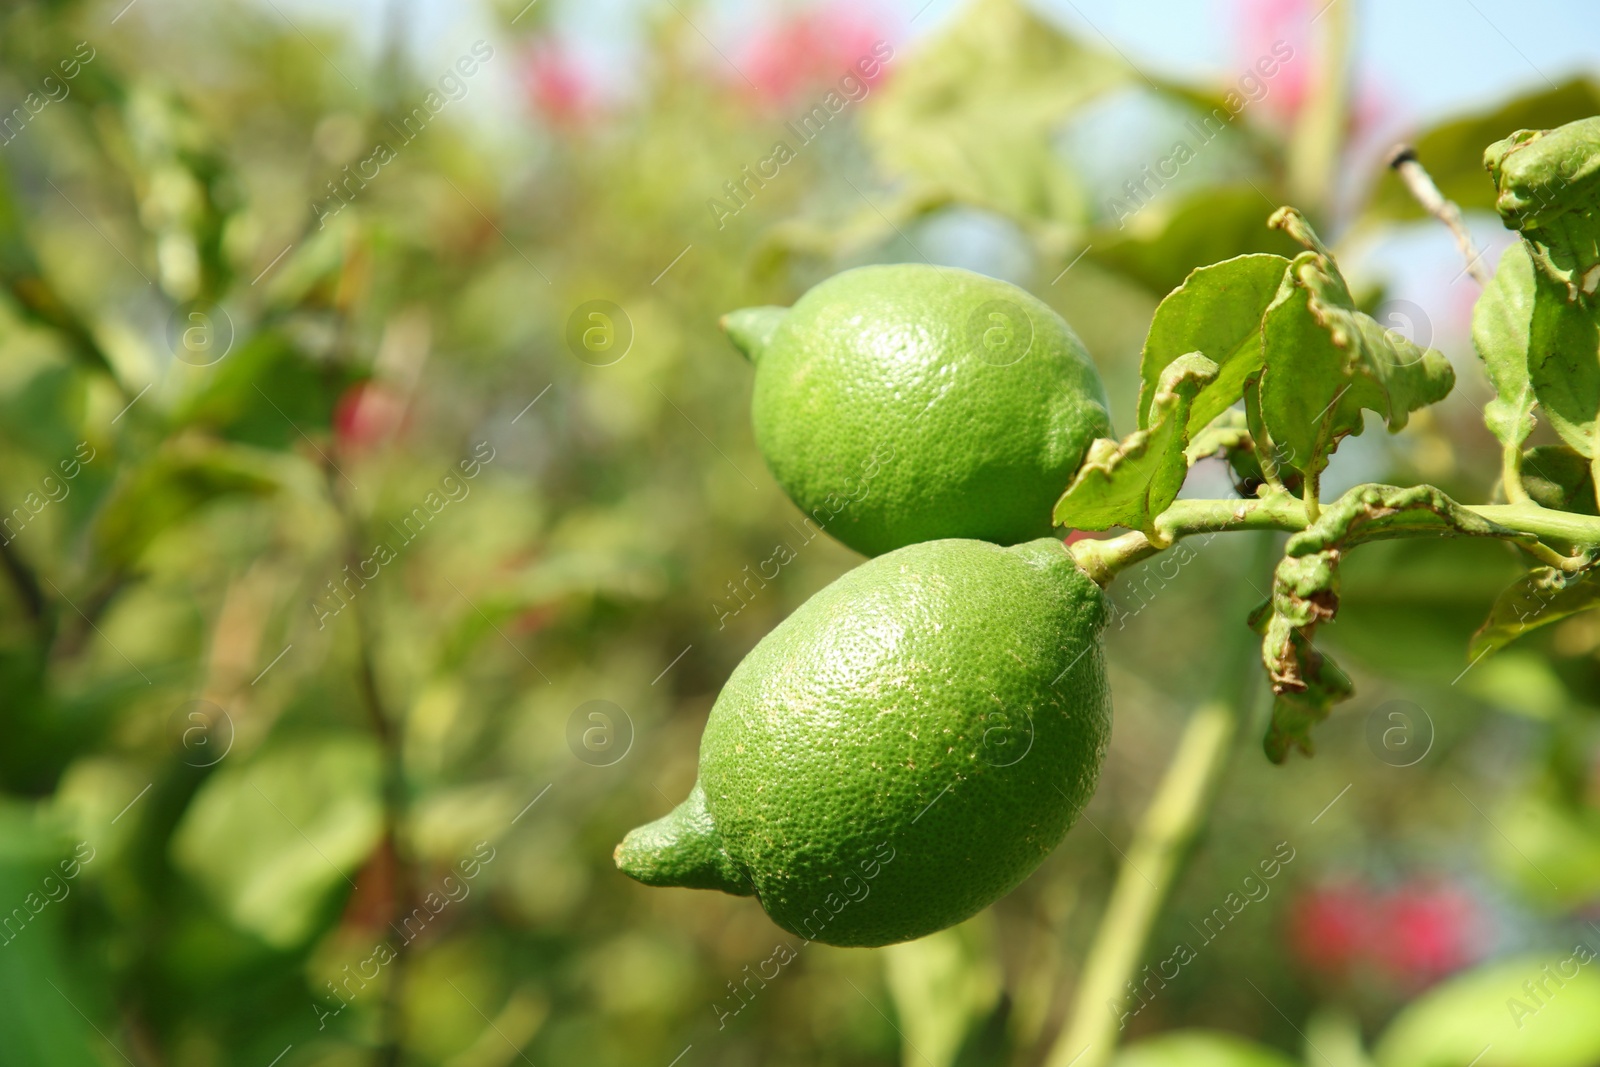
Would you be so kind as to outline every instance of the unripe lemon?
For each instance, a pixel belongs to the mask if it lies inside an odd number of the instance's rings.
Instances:
[[[1074,475],[1091,441],[1111,434],[1104,388],[1084,347],[1063,319],[1035,296],[1005,282],[955,268],[900,263],[844,271],[809,290],[792,308],[762,307],[733,312],[722,320],[730,337],[756,366],[752,411],[755,436],[771,472],[796,504],[837,539],[868,556],[926,540],[963,536],[1009,545],[1050,533],[1052,507]]]
[[[1101,639],[1107,608],[1101,589],[1078,569],[1062,543],[1050,538],[1006,548],[975,540],[949,539],[912,545],[869,561],[822,589],[763,639],[736,668],[711,711],[701,746],[698,778],[687,800],[664,818],[630,832],[615,852],[621,871],[645,883],[755,894],[777,924],[804,938],[838,945],[877,946],[924,936],[968,918],[1016,886],[1056,847],[1092,793],[1110,732],[1110,706]]]

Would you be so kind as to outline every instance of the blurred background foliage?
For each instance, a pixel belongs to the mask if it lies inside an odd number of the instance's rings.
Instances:
[[[1083,822],[1037,875],[987,913],[934,939],[872,952],[797,944],[746,899],[642,888],[615,874],[609,852],[626,828],[664,812],[691,784],[700,729],[722,680],[755,640],[857,558],[803,529],[755,451],[745,417],[750,375],[715,326],[727,309],[790,301],[818,279],[857,263],[918,259],[967,265],[1029,286],[1073,322],[1102,366],[1121,426],[1131,426],[1138,353],[1154,304],[1195,265],[1281,244],[1262,224],[1275,205],[1292,201],[1337,240],[1372,308],[1385,310],[1387,277],[1360,268],[1364,247],[1419,213],[1372,157],[1373,112],[1347,62],[1357,4],[1252,3],[1244,15],[1270,32],[1223,83],[1143,71],[1111,43],[1012,0],[894,14],[847,4],[770,8],[737,43],[705,32],[716,12],[682,0],[638,15],[641,60],[620,92],[575,61],[552,28],[560,0],[487,5],[485,35],[449,43],[450,65],[410,58],[401,3],[364,52],[340,23],[276,4],[50,1],[0,11],[0,918],[0,1065],[325,1065],[1038,1063],[1060,1025],[1111,879],[1185,714],[1212,687],[1233,588],[1266,580],[1225,537],[1126,576],[1109,641],[1118,721],[1104,781]],[[1587,968],[1521,1028],[1500,1002],[1595,933],[1600,910],[1600,621],[1580,615],[1475,664],[1465,644],[1521,561],[1497,544],[1368,547],[1347,563],[1343,613],[1325,635],[1360,688],[1319,734],[1317,758],[1272,768],[1249,737],[1146,955],[1153,973],[1184,943],[1194,955],[1129,1018],[1127,1063],[1466,1065],[1600,1064],[1600,977]],[[1377,428],[1340,451],[1330,481],[1428,480],[1469,501],[1491,497],[1498,453],[1476,410],[1490,394],[1465,338],[1470,278],[1450,320],[1390,301],[1393,324],[1447,350],[1462,379],[1454,397],[1392,441]],[[1546,127],[1600,111],[1600,85],[1582,74],[1416,133],[1419,157],[1467,210],[1490,207],[1481,148],[1517,127]],[[1251,872],[1286,847],[1294,859],[1213,939],[1203,927]],[[460,116],[494,82],[498,127]],[[1227,472],[1206,466],[1192,491],[1229,492]],[[880,41],[891,51],[870,77],[845,82]],[[794,150],[770,176],[775,140]]]

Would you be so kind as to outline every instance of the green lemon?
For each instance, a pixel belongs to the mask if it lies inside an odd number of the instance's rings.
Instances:
[[[733,312],[722,321],[730,337],[756,366],[752,413],[756,439],[770,469],[794,502],[823,529],[867,556],[937,538],[970,537],[1009,545],[1050,533],[1052,507],[1075,473],[1091,441],[1111,433],[1104,388],[1084,347],[1063,319],[1039,299],[1005,282],[955,268],[901,264],[863,267],[841,273],[812,288],[791,308],[762,307]]]
[[[1016,886],[1056,847],[1092,793],[1110,732],[1110,707],[1102,641],[1107,606],[1100,588],[1077,568],[1061,541],[1047,538],[1008,548],[974,540],[950,539],[916,544],[871,560],[822,589],[762,640],[736,668],[712,709],[702,741],[698,779],[688,798],[668,816],[630,832],[615,852],[619,868],[642,883],[754,894],[777,924],[804,938],[840,945],[877,946],[924,936],[968,918]]]

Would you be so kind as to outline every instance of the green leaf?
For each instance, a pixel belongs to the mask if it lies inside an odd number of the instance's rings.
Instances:
[[[1504,136],[1508,130],[1553,128],[1600,112],[1600,87],[1584,78],[1575,78],[1558,86],[1522,96],[1490,110],[1448,121],[1416,136],[1411,142],[1420,161],[1425,165],[1443,194],[1465,210],[1493,210],[1496,189],[1484,179],[1483,147]],[[1363,221],[1376,222],[1423,219],[1428,217],[1393,171],[1385,167],[1363,216]]]
[[[195,880],[232,924],[283,950],[300,945],[312,934],[336,895],[349,888],[356,871],[378,842],[382,829],[380,756],[374,743],[365,737],[325,736],[319,739],[292,742],[258,753],[249,763],[224,764],[198,791],[174,834],[171,847],[175,865]]]
[[[1527,450],[1522,457],[1521,466],[1524,487],[1530,498],[1542,507],[1588,515],[1598,515],[1596,492],[1591,465],[1581,454],[1564,445],[1543,445]]]
[[[1472,339],[1497,395],[1484,408],[1485,424],[1505,446],[1518,449],[1536,425],[1533,413],[1535,398],[1528,370],[1529,332],[1533,312],[1535,288],[1533,266],[1523,242],[1518,241],[1503,253],[1494,276],[1475,305],[1472,318]]]
[[[865,107],[865,132],[885,170],[954,199],[1023,219],[1045,219],[1077,227],[1087,218],[1087,202],[1080,181],[1052,150],[1051,136],[1063,118],[1104,91],[1132,80],[1136,74],[1119,58],[1080,43],[1015,0],[982,0],[967,7],[940,35],[920,47],[914,56],[890,61],[892,76]]]
[[[1226,1032],[1192,1029],[1174,1031],[1138,1041],[1119,1053],[1111,1067],[1297,1067],[1295,1060],[1281,1052]]]
[[[1308,247],[1291,264],[1279,293],[1263,317],[1262,336],[1265,368],[1260,383],[1262,419],[1283,460],[1313,475],[1322,469],[1342,436],[1362,432],[1361,409],[1371,409],[1383,416],[1392,432],[1403,428],[1411,411],[1443,399],[1455,382],[1448,359],[1433,349],[1424,350],[1359,310],[1333,258],[1299,214],[1286,207],[1275,214],[1269,224],[1285,229]]]
[[[1115,526],[1148,530],[1152,519],[1166,509],[1176,497],[1187,471],[1186,448],[1190,406],[1200,390],[1217,376],[1217,364],[1199,353],[1188,353],[1173,361],[1163,372],[1151,403],[1147,429],[1137,430],[1121,442],[1106,438],[1095,440],[1073,482],[1054,507],[1055,524],[1079,529],[1100,530]]]
[[[7,161],[0,158],[0,284],[26,318],[60,332],[70,344],[73,355],[86,366],[116,378],[116,374],[81,318],[47,277],[33,249],[24,219],[30,210],[14,192]]]
[[[1600,581],[1591,572],[1576,576],[1566,575],[1550,567],[1541,567],[1533,570],[1507,587],[1496,600],[1485,622],[1473,636],[1468,652],[1469,658],[1475,660],[1485,654],[1498,650],[1525,633],[1600,606]]]
[[[1249,254],[1197,269],[1157,307],[1142,353],[1139,426],[1147,429],[1149,411],[1162,374],[1173,361],[1186,353],[1199,352],[1218,365],[1218,375],[1196,397],[1189,411],[1187,429],[1192,435],[1205,427],[1242,396],[1245,380],[1261,368],[1261,317],[1278,291],[1290,261],[1272,254]]]
[[[1266,205],[1260,192],[1250,185],[1207,187],[1186,196],[1164,196],[1144,206],[1120,227],[1105,226],[1088,235],[1089,258],[1130,278],[1157,294],[1170,293],[1195,268],[1250,254],[1281,254],[1286,260],[1300,249],[1281,233],[1263,228],[1261,222]]]
[[[1569,303],[1562,298],[1563,290],[1537,271],[1534,275],[1535,298],[1529,331],[1529,378],[1542,411],[1563,441],[1591,461],[1600,461],[1600,312],[1581,303]]]
[[[1590,117],[1550,130],[1522,130],[1489,146],[1483,157],[1497,190],[1496,206],[1506,226],[1521,233],[1542,276],[1559,286],[1568,303],[1593,296],[1600,287],[1600,117]]]
[[[1591,936],[1583,949],[1583,963],[1573,949],[1550,955],[1532,955],[1503,960],[1448,979],[1402,1009],[1378,1041],[1374,1057],[1381,1067],[1494,1067],[1589,1067],[1600,1061],[1600,975],[1593,958],[1600,945]],[[1546,986],[1546,993],[1531,998],[1526,985]]]
[[[798,216],[775,223],[757,236],[750,262],[753,277],[770,282],[785,278],[795,258],[835,261],[857,259],[883,243],[904,237],[905,232],[927,217],[952,205],[950,193],[930,188],[875,192],[871,200],[840,215]]]

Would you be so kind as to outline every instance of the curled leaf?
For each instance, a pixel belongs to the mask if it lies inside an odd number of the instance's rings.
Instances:
[[[1366,539],[1373,524],[1385,524],[1369,533],[1378,537],[1397,528],[1400,515],[1410,529],[1448,529],[1464,535],[1523,540],[1525,536],[1471,513],[1434,486],[1400,487],[1374,484],[1357,486],[1326,507],[1317,521],[1285,542],[1286,555],[1276,570],[1271,599],[1252,616],[1251,624],[1263,637],[1263,657],[1276,699],[1265,748],[1273,762],[1282,762],[1293,747],[1309,755],[1313,752],[1310,730],[1328,716],[1333,705],[1350,697],[1354,690],[1347,676],[1312,644],[1316,627],[1334,618],[1339,604],[1339,564],[1345,549]]]
[[[1487,147],[1483,158],[1497,189],[1496,208],[1507,227],[1523,234],[1534,262],[1544,276],[1562,288],[1566,302],[1574,303],[1592,296],[1600,286],[1600,117],[1590,117],[1550,130],[1521,130]]]
[[[1190,443],[1186,451],[1187,462],[1192,465],[1202,459],[1219,454],[1229,457],[1240,451],[1253,451],[1253,444],[1244,413],[1236,410],[1228,410],[1198,433],[1191,433]]]
[[[1390,520],[1403,513],[1407,516],[1406,524],[1411,530],[1435,528],[1465,536],[1495,537],[1530,545],[1536,538],[1495,523],[1463,507],[1442,491],[1430,485],[1405,487],[1377,484],[1355,486],[1325,508],[1317,522],[1289,538],[1285,547],[1286,554],[1292,557],[1303,556],[1362,541],[1364,528],[1380,520]],[[1391,522],[1385,529],[1392,531],[1398,527]]]
[[[1312,474],[1326,467],[1327,458],[1341,437],[1362,432],[1362,408],[1382,414],[1392,432],[1404,428],[1410,412],[1443,399],[1454,385],[1454,374],[1446,357],[1433,349],[1424,349],[1359,310],[1331,255],[1299,213],[1283,207],[1268,221],[1307,245],[1308,250],[1294,259],[1273,302],[1262,318],[1263,371],[1260,388],[1262,418],[1282,460]]]
[[[1154,517],[1166,509],[1176,497],[1187,471],[1188,417],[1195,395],[1219,373],[1216,363],[1195,351],[1178,357],[1162,373],[1150,408],[1148,428],[1137,430],[1120,442],[1105,437],[1094,441],[1075,478],[1054,509],[1055,524],[1089,530],[1101,530],[1116,526],[1148,530]]]
[[[1263,658],[1275,697],[1272,718],[1263,748],[1274,763],[1282,763],[1293,747],[1310,756],[1314,750],[1309,731],[1328,716],[1333,705],[1351,697],[1354,688],[1342,670],[1312,644],[1317,625],[1334,618],[1338,605],[1338,565],[1341,552],[1336,548],[1300,557],[1285,557],[1276,568],[1272,598],[1251,617],[1251,624],[1263,637]]]

